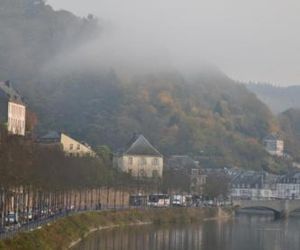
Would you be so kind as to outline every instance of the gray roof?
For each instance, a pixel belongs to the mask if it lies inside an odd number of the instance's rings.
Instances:
[[[280,137],[276,134],[271,134],[267,136],[264,138],[264,142],[266,140],[272,140],[272,141],[276,140],[280,140]]]
[[[0,81],[0,90],[1,90],[6,94],[10,101],[13,101],[18,103],[23,104],[22,98],[16,90],[12,87],[10,82],[9,81],[3,82]]]
[[[280,178],[278,178],[278,182],[281,183],[300,183],[300,172],[296,171],[292,171],[284,175],[280,176]]]
[[[161,157],[162,156],[158,150],[152,146],[148,140],[142,135],[137,135],[139,136],[134,136],[134,137],[131,141],[130,145],[128,148],[124,153],[130,155],[142,155],[157,156]]]
[[[238,185],[242,185],[242,184],[247,186],[254,187],[257,185],[261,185],[263,180],[263,176],[262,173],[258,172],[250,171],[244,171],[246,172],[242,172],[238,175],[233,178],[232,183],[233,184]]]
[[[55,131],[49,131],[49,132],[40,138],[45,139],[60,139],[60,133],[59,133]]]
[[[55,143],[60,142],[61,134],[55,131],[50,131],[44,135],[39,137],[38,140],[38,142],[43,143]]]

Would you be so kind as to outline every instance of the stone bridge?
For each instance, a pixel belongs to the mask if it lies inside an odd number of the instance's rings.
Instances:
[[[275,218],[279,218],[288,217],[290,213],[299,210],[300,212],[300,200],[236,200],[238,201],[233,201],[233,206],[239,208],[244,209],[242,208],[253,209],[263,209],[270,210],[274,212]]]

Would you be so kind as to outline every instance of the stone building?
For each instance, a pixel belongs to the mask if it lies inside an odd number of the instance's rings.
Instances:
[[[66,155],[71,156],[83,157],[84,156],[94,156],[96,155],[94,151],[92,150],[90,146],[85,143],[80,142],[63,133],[59,133],[55,131],[50,131],[52,132],[49,132],[45,135],[39,138],[38,141],[41,144],[47,146],[56,146],[60,147],[64,151]]]
[[[264,172],[246,171],[242,171],[237,174],[232,178],[230,187],[231,193],[230,195],[232,199],[236,199],[259,200],[264,199],[262,200],[267,200],[275,198],[277,176]]]
[[[207,177],[208,176],[204,174],[201,169],[197,168],[193,168],[195,169],[191,169],[191,173],[190,178],[191,176],[191,181],[190,188],[192,193],[195,194],[201,195],[203,194],[203,190],[206,183]]]
[[[270,135],[264,138],[263,143],[265,148],[268,152],[270,154],[276,156],[282,157],[284,154],[284,141],[280,139],[277,135],[273,134]]]
[[[191,193],[197,195],[202,195],[204,186],[206,183],[207,176],[204,172],[202,168],[200,166],[198,161],[196,161],[191,157],[187,155],[173,155],[168,158],[168,159],[166,163],[166,168],[167,166],[168,170],[174,173],[178,176],[188,176],[188,179]]]
[[[5,123],[9,134],[25,136],[26,128],[26,107],[21,97],[12,87],[9,81],[4,82],[0,82],[0,123]]]
[[[278,180],[276,184],[276,197],[279,199],[300,199],[300,172],[290,172],[292,173],[288,173],[279,177]]]
[[[157,149],[153,147],[147,139],[142,135],[136,135],[131,141],[126,149],[121,151],[114,155],[114,166],[119,168],[122,171],[130,174],[135,177],[139,178],[143,178],[162,177],[163,175],[163,157],[161,153]]]

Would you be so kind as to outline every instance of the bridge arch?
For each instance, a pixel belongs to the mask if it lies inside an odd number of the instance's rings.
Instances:
[[[294,213],[300,213],[300,206],[298,207],[294,207],[290,208],[289,213],[289,214]]]
[[[283,211],[280,211],[276,209],[270,207],[264,206],[247,206],[243,207],[239,206],[235,206],[238,208],[242,210],[251,210],[249,209],[256,210],[265,211],[269,211],[273,212],[274,218],[277,219],[281,218],[283,215]]]
[[[286,199],[284,200],[280,200],[276,199],[278,200],[234,200],[233,202],[233,206],[237,208],[253,208],[253,209],[257,208],[270,210],[274,212],[275,216],[275,218],[279,218],[288,217],[289,213],[292,212],[300,211],[300,200],[290,200]]]
[[[270,211],[274,213],[279,213],[282,212],[278,210],[270,207],[264,206],[250,206],[242,207],[238,206],[238,208],[243,209],[250,209],[257,210]]]
[[[286,201],[278,200],[241,200],[237,201],[234,201],[233,204],[236,208],[245,209],[257,209],[269,211],[272,211],[276,219],[288,216],[289,210],[289,208],[285,205],[287,205]]]

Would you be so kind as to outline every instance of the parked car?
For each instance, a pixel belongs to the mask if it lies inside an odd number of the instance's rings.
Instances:
[[[170,205],[170,196],[167,194],[151,194],[153,195],[149,195],[148,204],[151,207],[169,207]]]
[[[9,224],[18,223],[18,213],[13,212],[9,212],[6,216],[5,218],[5,222]]]
[[[171,202],[172,206],[185,207],[187,205],[186,200],[186,196],[182,195],[181,195],[175,194],[177,195],[172,195]]]
[[[21,212],[19,218],[20,216],[20,220],[27,221],[31,221],[33,218],[33,214],[31,210],[30,209],[27,213],[27,211]]]

